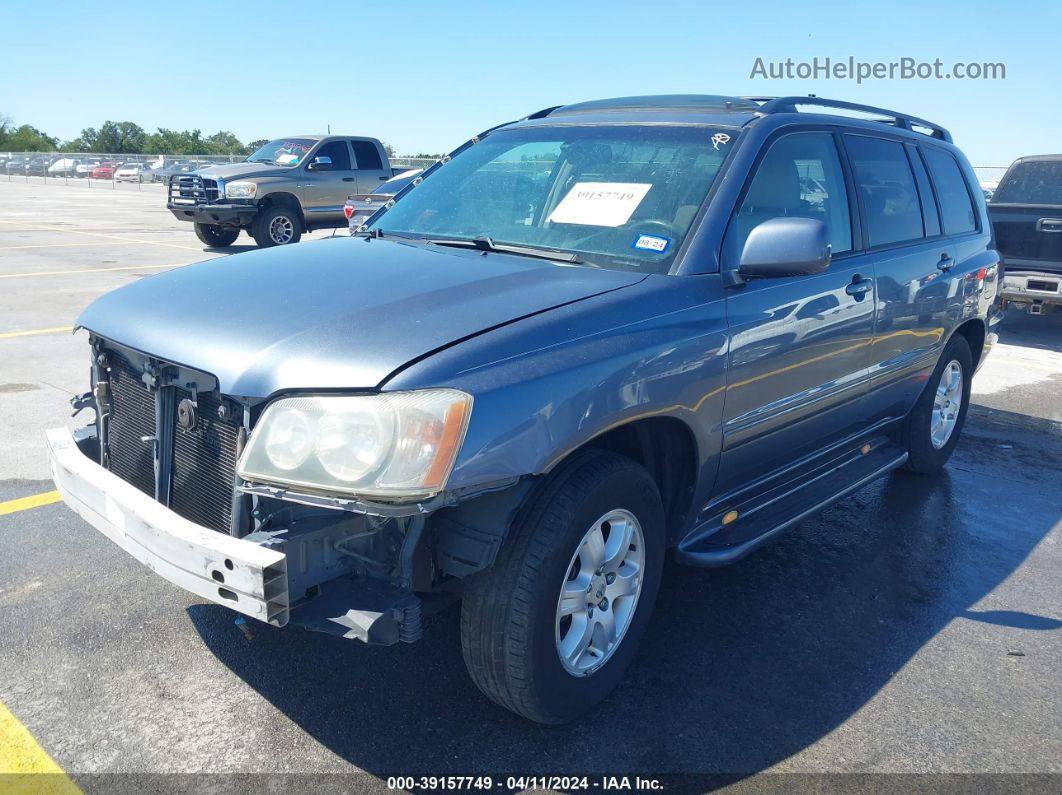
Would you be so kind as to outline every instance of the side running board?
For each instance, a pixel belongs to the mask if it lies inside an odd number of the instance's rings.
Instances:
[[[908,456],[907,452],[894,443],[881,443],[866,452],[861,448],[835,460],[818,471],[808,474],[787,486],[784,490],[772,492],[769,497],[726,508],[709,521],[695,528],[677,544],[676,558],[680,563],[701,567],[718,567],[736,562],[807,517],[820,511],[904,464]],[[737,518],[724,525],[723,518],[735,512]]]

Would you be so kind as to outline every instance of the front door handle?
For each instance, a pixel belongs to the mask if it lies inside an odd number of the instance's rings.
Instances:
[[[949,270],[954,266],[955,262],[947,253],[943,253],[936,266],[938,270],[945,271]]]
[[[855,297],[857,301],[862,299],[872,288],[872,281],[862,279],[858,274],[846,288],[846,293]]]

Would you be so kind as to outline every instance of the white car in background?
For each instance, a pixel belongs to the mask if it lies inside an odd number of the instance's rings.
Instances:
[[[151,170],[148,164],[132,162],[123,164],[114,172],[114,180],[117,182],[136,182],[151,181]]]
[[[79,178],[89,178],[93,169],[99,166],[102,162],[99,158],[95,159],[81,160],[75,169],[75,176]]]
[[[71,177],[75,176],[77,167],[81,164],[82,160],[73,158],[61,158],[50,164],[47,170],[47,176],[52,177]]]

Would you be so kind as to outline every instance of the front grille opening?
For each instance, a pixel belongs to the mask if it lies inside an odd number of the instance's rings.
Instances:
[[[177,427],[174,434],[173,465],[173,476],[170,505],[175,512],[197,523],[222,532],[229,532],[231,521],[237,442],[240,425],[235,419],[223,420],[217,415],[222,402],[216,395],[199,393],[197,400],[197,423],[190,431]],[[191,392],[177,388],[174,403],[178,404],[184,399],[191,399]]]
[[[110,470],[148,495],[155,496],[154,448],[153,443],[155,432],[155,398],[141,379],[141,374],[132,364],[122,357],[114,356],[110,372],[111,410],[107,426],[107,449]]]
[[[177,514],[195,523],[226,534],[231,528],[238,437],[241,425],[242,411],[219,411],[225,400],[216,394],[199,392],[196,398],[196,422],[191,429],[179,427],[175,410],[161,421],[174,429],[172,449],[159,451],[172,465],[172,478],[168,504]],[[106,431],[109,469],[117,475],[154,498],[156,489],[155,456],[156,396],[143,382],[140,369],[117,353],[111,355],[110,375],[111,409]],[[190,390],[166,386],[174,391],[173,407],[192,397]]]

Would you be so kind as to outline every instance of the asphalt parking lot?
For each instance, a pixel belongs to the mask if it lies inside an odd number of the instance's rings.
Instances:
[[[255,625],[251,640],[233,624],[234,612],[196,600],[147,571],[64,507],[55,502],[0,515],[0,700],[58,764],[83,786],[120,780],[95,777],[129,773],[363,773],[362,783],[378,785],[391,775],[454,774],[686,773],[719,775],[751,790],[779,788],[772,774],[899,773],[967,774],[1062,773],[1062,312],[1037,318],[1011,312],[998,347],[974,382],[974,404],[956,454],[942,476],[926,479],[897,473],[866,488],[736,566],[718,571],[670,567],[643,650],[622,686],[591,717],[559,729],[531,725],[484,700],[464,673],[454,610],[436,617],[419,644],[382,649],[298,630]],[[42,430],[71,420],[68,398],[87,389],[86,336],[68,331],[81,308],[100,293],[182,264],[254,248],[246,235],[231,249],[210,251],[164,209],[161,189],[106,190],[0,181],[0,503],[51,491]]]

